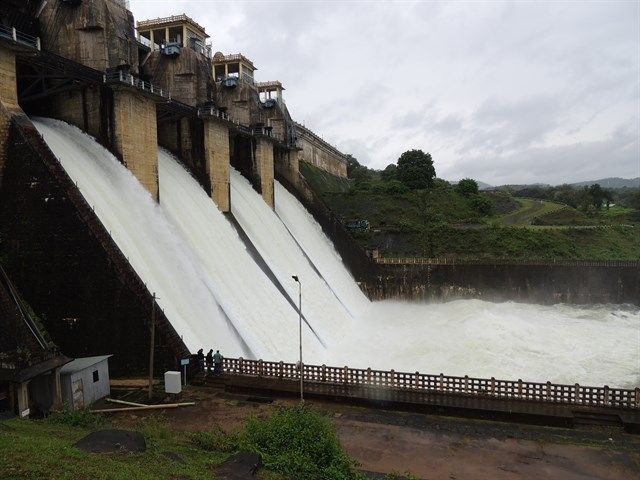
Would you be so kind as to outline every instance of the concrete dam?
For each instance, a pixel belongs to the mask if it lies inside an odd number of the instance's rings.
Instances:
[[[291,277],[296,274],[301,280],[305,361],[309,363],[498,377],[634,388],[640,381],[633,359],[638,347],[636,335],[640,314],[636,306],[547,306],[467,300],[436,304],[369,300],[357,283],[368,267],[365,254],[313,202],[298,167],[302,160],[336,175],[347,175],[344,155],[290,117],[279,81],[257,82],[253,62],[241,54],[212,54],[204,28],[185,15],[138,22],[136,34],[133,17],[122,1],[93,0],[71,5],[67,2],[49,2],[40,10],[27,1],[1,8],[4,29],[0,33],[0,168],[0,208],[3,262],[19,290],[41,316],[51,337],[69,355],[112,353],[115,372],[142,371],[148,355],[148,326],[153,313],[157,327],[158,371],[175,367],[177,361],[201,348],[219,348],[228,357],[293,361],[297,358],[298,285]]]

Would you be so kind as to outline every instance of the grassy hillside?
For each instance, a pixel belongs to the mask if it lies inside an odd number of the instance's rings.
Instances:
[[[438,179],[429,190],[413,190],[401,189],[393,182],[385,182],[374,176],[360,183],[337,178],[310,165],[301,166],[303,175],[345,225],[358,220],[367,220],[370,228],[354,229],[352,234],[364,248],[378,248],[382,256],[412,256],[472,258],[612,259],[640,259],[640,216],[636,210],[615,206],[591,216],[559,202],[539,199],[512,197],[508,192],[482,191],[475,195],[465,196],[447,182]],[[490,205],[489,211],[480,207],[484,202]]]

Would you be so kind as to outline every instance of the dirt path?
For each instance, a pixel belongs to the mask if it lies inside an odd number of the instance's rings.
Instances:
[[[380,472],[409,472],[423,479],[484,479],[491,480],[532,479],[536,478],[573,480],[584,479],[622,479],[638,478],[640,470],[630,454],[590,447],[537,442],[529,440],[486,438],[454,434],[443,434],[436,431],[352,421],[338,421],[338,429],[341,440],[349,454],[358,460],[365,470]]]
[[[364,470],[383,473],[403,473],[409,471],[419,478],[433,480],[477,479],[481,480],[546,479],[580,480],[593,479],[627,480],[640,477],[640,436],[627,435],[619,429],[591,430],[560,429],[396,412],[358,407],[314,400],[309,402],[332,417],[343,446],[361,465]],[[197,406],[167,411],[165,414],[170,427],[178,431],[190,431],[206,429],[216,424],[228,432],[240,428],[250,415],[264,416],[279,406],[296,404],[295,399],[268,399],[229,394],[205,388],[191,387],[183,399],[193,399]],[[140,417],[129,413],[113,416],[117,423],[124,426],[134,424]]]
[[[538,212],[544,208],[544,203],[538,200],[522,199],[517,200],[523,203],[526,208],[521,209],[517,211],[502,218],[502,222],[506,225],[513,225],[522,223],[524,219],[531,218]]]

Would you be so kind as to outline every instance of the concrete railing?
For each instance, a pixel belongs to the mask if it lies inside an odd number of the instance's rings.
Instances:
[[[640,388],[628,389],[572,385],[505,380],[480,378],[439,375],[365,369],[311,365],[304,364],[304,380],[306,384],[333,386],[338,385],[404,392],[414,392],[469,396],[505,400],[518,400],[558,404],[566,404],[584,406],[635,409],[640,408]],[[293,363],[227,358],[223,362],[223,370],[224,374],[256,377],[277,380],[299,380],[300,371],[297,364]]]
[[[0,38],[4,38],[12,41],[18,44],[36,49],[41,51],[41,42],[39,37],[35,37],[21,32],[13,27],[8,27],[0,24]]]
[[[442,258],[408,257],[379,257],[374,260],[377,264],[397,265],[519,265],[542,266],[570,266],[593,267],[640,267],[640,260],[598,260],[544,259],[464,259]]]
[[[171,96],[169,91],[158,87],[149,82],[144,81],[127,72],[120,71],[115,72],[111,72],[103,74],[103,79],[104,83],[120,83],[125,85],[129,85],[145,92],[171,100]]]
[[[228,121],[232,121],[230,117],[227,112],[212,106],[206,107],[198,107],[197,114],[199,118],[213,117]]]

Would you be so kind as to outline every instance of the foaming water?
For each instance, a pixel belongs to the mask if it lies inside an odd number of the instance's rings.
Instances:
[[[242,343],[220,309],[213,294],[208,287],[209,282],[197,259],[158,206],[137,180],[116,158],[93,139],[77,128],[56,120],[46,119],[33,119],[34,124],[73,181],[119,247],[151,292],[156,292],[159,298],[158,303],[189,349],[194,352],[203,345],[223,345],[231,353],[241,355],[243,351]]]
[[[586,307],[564,305],[546,306],[466,300],[437,304],[422,304],[388,301],[371,303],[363,296],[320,227],[299,202],[276,183],[276,214],[272,211],[239,173],[232,171],[232,213],[290,297],[297,300],[297,285],[290,277],[297,274],[302,280],[304,314],[327,346],[326,350],[305,328],[305,362],[454,375],[601,385],[631,388],[640,385],[640,308],[605,305]],[[246,346],[254,356],[272,360],[294,361],[297,353],[297,313],[250,256],[235,230],[197,183],[168,153],[159,152],[160,207],[156,204],[131,173],[91,137],[59,121],[39,119],[35,125],[141,278],[160,296],[159,305],[192,352],[205,345],[219,346],[226,356],[246,355]]]
[[[202,269],[206,271],[211,288],[223,309],[232,320],[238,331],[255,355],[292,361],[298,357],[298,314],[253,260],[233,227],[193,177],[168,153],[160,148],[158,156],[159,162],[160,201],[162,209],[177,228],[198,259]],[[314,358],[321,358],[324,349],[306,327],[304,333],[305,352]],[[291,332],[287,336],[282,332]]]
[[[238,171],[231,169],[231,209],[234,216],[288,293],[291,298],[298,299],[298,284],[291,280],[291,275],[298,275],[302,285],[302,300],[303,310],[313,327],[328,347],[344,336],[350,334],[353,323],[353,319],[349,312],[314,269],[308,258],[276,214]]]
[[[458,300],[439,304],[421,304],[387,301],[374,303],[368,314],[359,319],[357,336],[347,338],[330,353],[338,364],[425,373],[526,380],[530,381],[603,385],[630,388],[640,384],[640,311],[637,307],[603,306],[582,307],[565,305],[542,306],[510,302],[496,303],[474,300]]]
[[[352,315],[357,316],[362,315],[369,305],[369,301],[360,289],[352,276],[343,264],[330,239],[326,236],[321,227],[299,201],[284,188],[277,180],[275,186],[275,209],[278,216],[304,251],[327,284],[331,290]]]
[[[565,305],[543,306],[511,302],[497,303],[475,300],[461,300],[444,303],[415,303],[391,301],[367,302],[321,228],[300,202],[276,182],[276,212],[342,302],[353,312],[356,319],[352,334],[331,345],[328,353],[327,364],[403,371],[511,379],[521,378],[529,381],[575,383],[629,387],[640,385],[640,311],[639,307],[606,305],[585,307]]]

